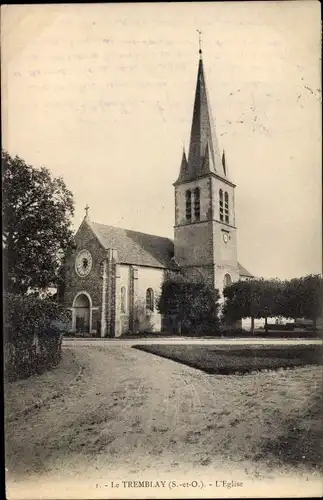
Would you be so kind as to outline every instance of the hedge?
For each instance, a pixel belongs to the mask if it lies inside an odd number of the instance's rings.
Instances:
[[[45,371],[52,368],[58,364],[61,358],[62,335],[67,328],[68,317],[66,311],[57,303],[49,299],[43,299],[33,295],[25,295],[5,294],[4,353],[4,373],[6,380],[11,381]]]
[[[222,346],[200,345],[185,345],[155,344],[153,345],[135,345],[133,348],[166,358],[206,372],[212,374],[230,375],[235,374],[246,374],[254,371],[267,370],[275,370],[281,368],[289,368],[312,365],[317,365],[322,366],[323,362],[323,355],[322,345],[282,345],[278,346],[270,345],[260,345]]]

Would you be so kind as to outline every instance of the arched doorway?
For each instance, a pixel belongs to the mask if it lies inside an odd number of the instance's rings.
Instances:
[[[225,274],[224,279],[224,288],[232,284],[232,280],[230,275],[229,274]]]
[[[90,317],[91,307],[90,298],[84,293],[80,293],[75,299],[74,303],[75,323],[75,329],[77,333],[88,334],[90,333]]]

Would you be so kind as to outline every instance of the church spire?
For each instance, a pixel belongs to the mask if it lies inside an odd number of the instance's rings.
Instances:
[[[193,112],[192,122],[186,173],[185,178],[180,175],[182,181],[187,181],[195,179],[200,176],[210,173],[217,174],[226,179],[226,174],[223,165],[214,128],[207,92],[205,81],[200,32],[199,33],[199,58],[198,71]]]
[[[179,176],[176,182],[177,183],[181,183],[179,182],[185,181],[187,175],[188,169],[188,165],[185,150],[184,144],[183,146],[182,159],[181,163]]]
[[[224,174],[227,175],[227,167],[226,160],[225,151],[223,148],[222,159],[222,163]]]

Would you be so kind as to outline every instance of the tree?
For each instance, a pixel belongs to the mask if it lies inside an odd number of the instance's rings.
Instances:
[[[282,283],[276,279],[267,280],[261,279],[254,279],[249,281],[239,281],[232,284],[224,289],[225,304],[224,305],[224,317],[228,320],[235,321],[244,318],[250,317],[252,321],[252,331],[254,331],[254,318],[265,318],[265,324],[267,327],[267,318],[276,315],[277,306],[282,288]]]
[[[249,281],[240,281],[232,283],[224,288],[223,293],[225,300],[223,310],[223,316],[226,322],[233,322],[251,316],[251,287]]]
[[[286,317],[295,319],[298,318],[307,318],[313,320],[313,325],[316,329],[316,322],[319,317],[322,316],[323,298],[323,280],[321,276],[317,275],[309,275],[299,278],[295,278],[285,282],[281,295],[279,303],[279,310],[280,314]]]
[[[219,324],[218,316],[220,295],[218,291],[199,279],[193,280],[178,273],[168,272],[163,282],[160,296],[157,303],[157,307],[160,313],[167,316],[175,316],[177,324],[179,328],[179,333],[186,331],[196,333],[206,333],[218,330]]]
[[[308,318],[313,320],[313,325],[315,329],[317,319],[322,316],[323,298],[323,280],[321,276],[317,275],[311,275],[284,281],[283,282],[277,279],[268,279],[270,280],[259,279],[247,281],[239,281],[230,285],[224,289],[225,302],[224,307],[224,317],[234,321],[251,316],[253,329],[253,318],[265,318],[265,326],[267,326],[267,317],[282,316],[288,318]]]
[[[302,309],[303,317],[312,319],[314,331],[316,327],[317,318],[322,317],[323,311],[323,280],[321,276],[317,275],[309,275],[301,278],[304,292],[302,298]]]
[[[281,291],[282,287],[282,283],[277,279],[269,279],[267,280],[261,279],[254,281],[253,280],[250,282],[252,286],[252,290],[254,291],[254,296],[252,302],[252,304],[254,300],[253,316],[257,318],[265,318],[265,328],[267,331],[267,323],[268,317],[272,317],[277,315],[277,310]]]
[[[26,164],[24,160],[17,156],[12,158],[6,151],[2,151],[2,166],[3,200],[2,212],[3,218],[3,238],[5,290],[14,293],[23,294],[31,289],[40,291],[53,286],[59,286],[61,279],[60,271],[64,253],[70,248],[72,241],[71,219],[74,213],[73,195],[67,188],[62,178],[53,178],[48,169],[43,167],[38,169]]]

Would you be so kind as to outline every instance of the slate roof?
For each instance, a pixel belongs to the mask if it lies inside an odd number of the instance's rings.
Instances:
[[[174,242],[169,238],[148,234],[126,229],[109,226],[87,220],[88,224],[104,248],[112,248],[117,250],[119,263],[168,269],[174,269],[178,268],[173,258],[174,254]],[[238,264],[240,277],[253,277],[239,262]]]
[[[238,262],[239,275],[242,277],[254,277],[251,273]]]
[[[167,238],[126,229],[109,226],[89,221],[87,221],[92,230],[104,248],[112,248],[117,250],[118,254],[118,259],[120,263],[162,268],[175,269],[175,263],[172,259],[174,252],[174,246],[173,241]]]

